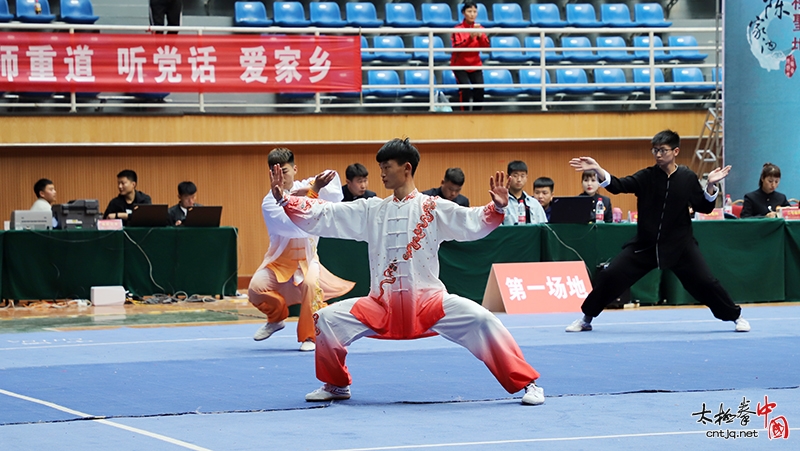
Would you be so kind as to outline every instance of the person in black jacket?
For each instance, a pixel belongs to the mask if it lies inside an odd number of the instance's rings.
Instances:
[[[138,179],[136,172],[132,170],[127,169],[122,171],[117,175],[119,195],[110,201],[104,213],[104,218],[109,219],[121,219],[126,225],[129,215],[133,212],[133,205],[152,204],[150,196],[136,190]]]
[[[465,207],[469,207],[469,199],[465,196],[460,194],[465,182],[465,176],[463,172],[460,168],[448,168],[445,173],[439,188],[433,188],[423,191],[423,194],[439,197],[448,200]]]
[[[749,193],[744,196],[743,208],[740,215],[741,218],[756,217],[762,217],[773,218],[777,217],[779,208],[791,206],[785,195],[776,191],[781,179],[781,172],[778,166],[768,162],[763,165],[762,171],[759,182],[759,189]]]
[[[342,202],[348,202],[360,199],[368,199],[376,196],[375,192],[368,190],[368,171],[366,167],[359,163],[350,164],[346,169],[346,184],[342,186],[343,198]]]
[[[677,133],[665,129],[652,139],[652,151],[656,164],[621,179],[612,176],[590,157],[573,158],[569,164],[578,171],[596,171],[601,186],[613,194],[632,193],[636,195],[639,216],[636,235],[597,277],[592,291],[582,304],[583,318],[575,321],[566,328],[566,332],[592,331],[591,321],[607,306],[638,280],[655,268],[672,270],[687,291],[697,300],[710,308],[716,318],[726,321],[734,321],[737,333],[750,331],[749,323],[741,316],[741,311],[711,272],[702,255],[693,234],[689,206],[700,213],[710,213],[714,208],[719,191],[717,184],[729,174],[730,166],[715,169],[709,173],[707,188],[703,190],[695,173],[686,167],[677,165],[680,139]]]
[[[168,209],[169,223],[174,226],[180,226],[185,219],[189,209],[196,206],[201,207],[202,205],[195,202],[197,194],[197,187],[192,181],[185,181],[178,184],[178,193],[179,203],[173,206]]]

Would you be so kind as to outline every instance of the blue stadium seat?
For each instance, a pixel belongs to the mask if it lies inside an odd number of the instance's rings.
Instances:
[[[539,36],[526,36],[524,41],[526,49],[528,47],[527,55],[535,62],[540,62],[541,52],[540,54],[541,41]],[[559,62],[563,60],[563,56],[558,54],[554,51],[546,51],[545,54],[546,63],[550,64]],[[553,39],[549,36],[545,36],[545,48],[553,48],[555,47]]]
[[[453,18],[452,12],[449,5],[446,3],[424,3],[421,5],[422,21],[424,26],[450,28],[458,24]]]
[[[619,68],[602,68],[600,69],[594,69],[594,80],[596,85],[607,83],[627,83],[627,79],[623,70]],[[596,86],[595,91],[608,94],[631,94],[634,90],[633,86]]]
[[[307,27],[311,25],[311,21],[305,19],[305,13],[302,3],[295,1],[282,1],[273,3],[273,13],[274,23],[279,26],[288,27]]]
[[[36,14],[35,8],[36,2],[35,0],[16,0],[16,17],[20,22],[29,23],[50,23],[55,20],[55,16],[50,13],[49,1],[44,1],[40,2],[41,10],[41,14]]]
[[[401,89],[400,94],[405,96],[422,97],[429,97],[430,93],[428,86],[430,82],[430,72],[426,69],[416,69],[414,70],[408,70],[404,71],[404,85],[409,87]]]
[[[442,72],[442,84],[446,86],[440,90],[447,95],[452,95],[457,94],[458,90],[458,83],[452,70],[446,70]]]
[[[721,84],[723,80],[723,72],[721,67],[716,67],[711,69],[712,81],[715,82],[719,81]]]
[[[531,24],[523,19],[522,10],[519,4],[515,3],[493,3],[493,19],[498,27],[521,28],[530,26]]]
[[[559,28],[567,26],[567,22],[562,20],[560,16],[560,10],[556,4],[548,3],[536,4],[531,2],[530,7],[530,13],[531,23],[533,26],[547,28]]]
[[[364,94],[367,95],[381,97],[397,97],[399,93],[399,88],[382,88],[381,85],[400,85],[400,80],[397,72],[393,70],[377,70],[375,71],[368,71],[368,82],[366,87],[364,87]]]
[[[607,3],[602,5],[601,6],[601,21],[603,26],[618,27],[634,27],[638,25],[631,20],[631,15],[627,4],[621,3]]]
[[[576,84],[588,84],[588,79],[584,69],[574,68],[567,69],[557,69],[556,74],[556,81],[559,86],[560,91],[567,94],[582,95],[591,94],[595,92],[595,88],[590,86],[569,86]]]
[[[362,62],[368,62],[375,61],[376,57],[374,52],[366,52],[362,51],[361,58]],[[364,35],[361,35],[361,49],[368,49],[369,45],[367,39]]]
[[[566,4],[566,16],[568,24],[575,27],[600,27],[603,25],[597,19],[596,13],[593,5],[586,3],[582,4]]]
[[[403,49],[405,48],[403,40],[398,36],[376,36],[373,40],[373,49]],[[375,53],[376,59],[385,62],[406,62],[410,60],[412,55],[408,52],[395,52],[379,51]]]
[[[706,93],[714,91],[715,87],[712,85],[703,86],[697,85],[686,85],[686,83],[704,82],[706,81],[702,72],[699,68],[693,67],[676,67],[672,69],[673,81],[675,85],[673,90],[678,91],[697,93]]]
[[[310,18],[312,25],[320,27],[343,27],[347,25],[346,21],[342,20],[341,16],[341,12],[338,4],[334,2],[311,2],[309,5]]]
[[[671,60],[678,60],[684,62],[701,62],[705,60],[708,55],[700,52],[696,49],[682,49],[679,47],[697,47],[698,44],[694,36],[686,35],[688,36],[670,36],[668,40],[669,44],[669,56]]]
[[[14,16],[10,14],[9,8],[7,0],[0,0],[0,23],[5,23],[9,22],[13,20]]]
[[[633,41],[634,47],[641,50],[634,50],[634,54],[635,60],[648,62],[650,57],[649,52],[650,40],[648,36],[636,36]],[[663,44],[661,38],[657,36],[654,36],[653,42],[654,62],[661,62],[670,60],[670,58],[663,50]]]
[[[267,18],[267,13],[265,5],[263,3],[256,1],[244,1],[242,2],[235,2],[235,26],[264,27],[272,26],[272,21]]]
[[[529,55],[520,50],[502,50],[505,49],[510,49],[521,48],[522,46],[519,40],[516,36],[492,36],[490,39],[490,45],[493,49],[490,54],[490,59],[497,61],[513,63],[516,62],[525,62],[531,59]]]
[[[92,5],[90,0],[60,0],[60,14],[62,22],[77,24],[93,24],[100,18],[94,14]]]
[[[430,42],[428,36],[413,36],[413,45],[415,49],[422,49],[413,53],[413,59],[427,63],[429,54],[428,50]],[[433,56],[435,63],[442,62],[447,62],[451,59],[449,54],[441,51],[434,51]],[[440,48],[444,48],[442,38],[438,36],[433,36],[433,45],[434,49]]]
[[[538,69],[524,69],[519,71],[519,84],[522,85],[541,85],[541,70],[537,68]],[[541,86],[528,86],[520,88],[522,93],[532,95],[539,95],[541,92]],[[546,94],[555,94],[559,91],[553,86],[546,86]],[[549,72],[545,71],[545,84],[550,84],[551,82]]]
[[[645,91],[649,92],[650,78],[650,68],[633,68],[633,80],[635,84],[634,89],[638,91]],[[654,74],[654,83],[664,83],[665,81],[664,75],[661,68],[656,68]],[[672,91],[673,87],[670,85],[656,85],[655,89],[657,93],[664,93]]]
[[[598,36],[596,40],[596,46],[604,49],[602,50],[598,50],[598,55],[601,60],[609,62],[631,62],[636,58],[623,48],[627,46],[625,40],[620,36]]]
[[[488,16],[488,12],[486,6],[482,3],[477,3],[477,13],[476,23],[484,27],[488,28],[496,26],[495,22],[489,20]],[[459,23],[463,22],[464,18],[463,13],[461,10],[463,6],[463,2],[457,5],[458,13],[458,17]]]
[[[346,5],[346,12],[347,24],[354,27],[371,28],[377,28],[383,26],[384,22],[378,19],[374,3],[368,2],[348,2]]]
[[[648,27],[668,27],[672,25],[672,23],[665,20],[662,6],[658,3],[639,3],[635,5],[635,21],[639,26]]]
[[[592,46],[588,38],[584,36],[575,36],[571,37],[563,37],[561,42],[564,49],[562,51],[564,60],[574,62],[583,62],[587,63],[599,61],[600,58],[591,50],[581,50],[581,48],[590,48]],[[566,50],[568,49],[577,49],[575,50]]]
[[[413,5],[410,3],[385,3],[386,25],[391,27],[412,28],[422,26],[422,21],[416,19],[416,12]]]
[[[483,70],[485,89],[485,93],[490,96],[508,97],[517,95],[521,93],[521,89],[517,87],[499,86],[493,86],[491,85],[514,84],[512,75],[510,71],[505,69],[492,69],[490,70]]]

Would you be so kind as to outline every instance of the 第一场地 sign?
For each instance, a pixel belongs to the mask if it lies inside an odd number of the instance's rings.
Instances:
[[[513,263],[493,264],[485,291],[482,305],[493,312],[505,312],[510,314],[523,313],[578,312],[581,305],[592,288],[590,279],[584,263],[580,261],[564,262]]]

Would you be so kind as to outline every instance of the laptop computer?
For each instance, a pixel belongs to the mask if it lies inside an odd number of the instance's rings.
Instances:
[[[126,226],[131,227],[160,227],[168,225],[168,205],[164,204],[145,204],[141,205],[134,205],[132,208],[132,212],[129,216],[127,221]]]
[[[551,201],[551,211],[549,223],[564,224],[586,224],[590,222],[594,216],[595,200],[589,196],[572,196],[570,197],[554,197]]]
[[[188,209],[185,219],[181,222],[181,226],[192,227],[219,227],[221,218],[222,206],[195,206]]]

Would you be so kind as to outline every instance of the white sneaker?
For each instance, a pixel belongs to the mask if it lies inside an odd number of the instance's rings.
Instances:
[[[749,332],[750,330],[750,325],[748,321],[741,317],[739,317],[739,318],[735,320],[735,331],[738,332]]]
[[[565,328],[566,332],[571,332],[592,331],[592,325],[583,321],[583,319],[578,319]]]
[[[261,341],[266,339],[276,332],[283,329],[285,325],[283,321],[276,323],[271,323],[267,322],[260,328],[259,328],[252,338],[256,341]]]
[[[350,386],[341,387],[326,383],[323,386],[310,393],[305,396],[306,401],[313,402],[322,401],[341,400],[350,399]]]
[[[300,346],[299,351],[306,352],[315,351],[316,345],[315,347],[315,342],[310,340],[305,340]]]
[[[539,387],[533,382],[532,382],[525,387],[526,392],[523,396],[521,400],[522,404],[533,405],[542,405],[545,401],[544,392],[543,388]]]

